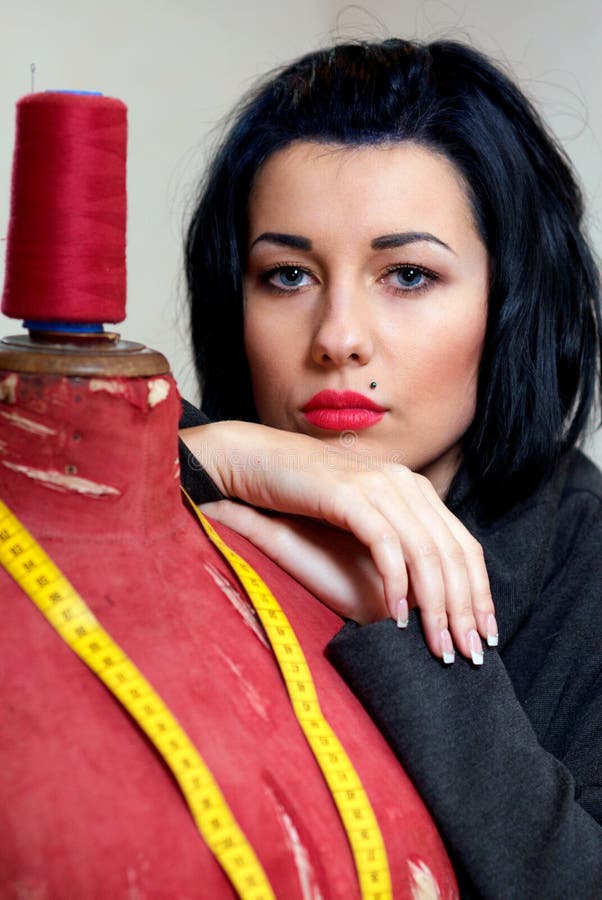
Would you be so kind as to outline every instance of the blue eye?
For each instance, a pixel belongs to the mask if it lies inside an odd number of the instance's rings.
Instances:
[[[278,281],[285,287],[296,287],[300,285],[305,273],[300,269],[296,267],[287,267],[279,270],[277,274]]]
[[[438,275],[431,271],[417,265],[406,264],[391,267],[382,277],[382,282],[399,293],[418,293],[430,289],[439,279]]]
[[[405,266],[397,269],[395,272],[398,283],[405,288],[414,288],[420,286],[424,277],[423,271],[411,266]]]
[[[311,276],[305,269],[295,266],[279,266],[272,269],[265,274],[262,279],[275,289],[279,290],[290,291],[305,286],[311,282]]]

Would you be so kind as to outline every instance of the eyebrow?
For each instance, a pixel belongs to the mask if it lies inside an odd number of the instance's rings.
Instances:
[[[412,243],[424,241],[434,243],[455,254],[450,246],[429,232],[402,232],[379,236],[371,241],[371,247],[375,250],[382,250],[399,247]],[[250,250],[258,243],[263,241],[281,246],[307,251],[312,250],[312,241],[307,237],[293,234],[273,232],[264,232],[253,241]]]
[[[308,251],[312,249],[312,243],[309,238],[299,235],[271,232],[264,232],[253,241],[250,248],[251,249],[259,242],[264,241],[281,246],[290,247],[295,249]]]
[[[372,249],[381,250],[403,246],[407,244],[424,241],[434,243],[444,248],[455,255],[455,253],[450,246],[432,234],[427,232],[404,232],[380,236],[374,239],[371,243]]]

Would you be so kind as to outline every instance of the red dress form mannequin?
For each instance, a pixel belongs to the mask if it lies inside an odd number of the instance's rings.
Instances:
[[[0,372],[0,495],[76,587],[100,621],[158,691],[210,767],[244,833],[252,844],[279,899],[300,900],[360,897],[354,863],[334,803],[293,714],[277,665],[238,581],[181,502],[176,446],[179,399],[172,377],[82,377]],[[177,785],[159,755],[105,687],[68,648],[19,587],[0,569],[2,624],[0,632],[0,690],[3,724],[0,735],[0,896],[57,900],[166,900],[233,897],[231,885],[202,840]],[[287,614],[308,659],[324,712],[354,763],[375,811],[386,843],[395,898],[457,897],[454,877],[439,835],[419,797],[375,726],[323,656],[324,646],[342,622],[241,537],[221,527],[220,531],[265,579]]]

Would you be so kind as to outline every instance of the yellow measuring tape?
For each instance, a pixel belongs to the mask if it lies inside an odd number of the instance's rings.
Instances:
[[[312,676],[301,647],[287,618],[271,591],[247,562],[224,542],[186,493],[183,492],[209,538],[229,563],[247,592],[259,617],[272,647],[283,676],[296,717],[318,763],[335,802],[351,847],[359,879],[362,898],[381,900],[393,897],[387,855],[380,829],[368,797],[352,763],[336,735],[326,720],[320,707]]]
[[[256,854],[236,822],[214,778],[186,734],[150,684],[99,623],[80,596],[31,535],[0,500],[0,562],[74,652],[98,675],[149,737],[176,777],[198,828],[242,900],[268,900],[275,896]],[[188,498],[206,533],[237,574],[249,596],[266,631],[286,683],[295,714],[330,788],[349,840],[356,865],[362,897],[368,900],[385,900],[393,895],[384,843],[374,813],[354,767],[321,712],[311,674],[293,630],[272,593],[245,560],[228,547]]]

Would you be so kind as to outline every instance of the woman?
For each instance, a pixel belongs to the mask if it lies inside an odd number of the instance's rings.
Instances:
[[[448,844],[465,897],[594,897],[602,890],[602,668],[599,654],[602,478],[574,447],[586,427],[598,387],[601,340],[598,275],[581,228],[582,203],[571,169],[520,90],[480,53],[451,41],[425,45],[393,40],[377,44],[343,45],[305,57],[267,80],[242,106],[209,171],[187,241],[193,339],[207,418],[187,407],[183,420],[183,477],[199,502],[227,497],[303,518],[267,516],[248,506],[222,501],[210,513],[248,536],[349,620],[325,651],[376,720],[426,800]]]

